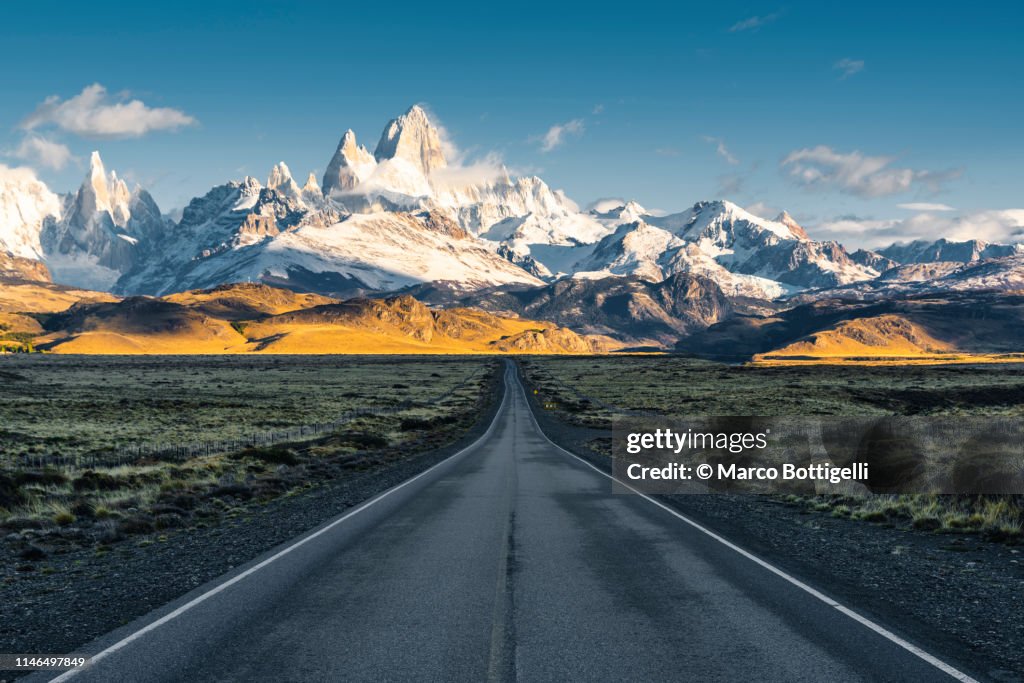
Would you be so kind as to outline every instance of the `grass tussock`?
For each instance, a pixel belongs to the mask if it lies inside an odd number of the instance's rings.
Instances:
[[[1024,541],[1024,496],[1012,495],[965,496],[920,494],[910,495],[884,494],[860,498],[845,496],[820,496],[804,498],[793,495],[782,498],[785,502],[804,506],[816,512],[827,512],[834,517],[845,517],[872,523],[908,526],[917,530],[944,533],[976,533],[993,540],[1015,542]]]

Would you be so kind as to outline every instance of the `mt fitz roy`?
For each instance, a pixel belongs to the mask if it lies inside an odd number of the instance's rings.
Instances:
[[[415,106],[386,125],[372,154],[350,130],[344,132],[320,179],[311,173],[300,186],[284,161],[272,167],[265,184],[251,177],[218,186],[187,204],[177,222],[165,216],[145,189],[131,189],[93,153],[86,178],[77,192],[57,196],[25,169],[13,169],[0,179],[0,271],[28,274],[49,271],[54,282],[126,295],[159,295],[235,282],[258,282],[335,296],[406,291],[440,301],[472,296],[478,305],[487,292],[541,291],[564,279],[593,283],[587,291],[632,287],[633,297],[658,298],[649,288],[673,280],[673,292],[697,289],[714,299],[770,302],[791,296],[817,297],[819,292],[848,292],[860,297],[923,287],[933,281],[955,288],[1007,288],[1021,286],[1021,246],[937,242],[850,253],[836,241],[815,241],[786,213],[767,221],[727,201],[702,201],[679,213],[657,216],[635,202],[605,201],[585,210],[537,177],[513,177],[503,168],[478,178],[448,164],[441,134],[422,108]],[[914,270],[913,265],[943,258],[946,267]],[[995,263],[980,275],[970,264]]]

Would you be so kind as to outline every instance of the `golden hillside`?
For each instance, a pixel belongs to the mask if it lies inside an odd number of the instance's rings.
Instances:
[[[255,351],[267,353],[601,353],[616,349],[618,344],[607,338],[581,335],[549,323],[500,316],[475,309],[432,310],[409,295],[386,299],[356,299],[271,317],[248,325],[243,332],[256,346]]]
[[[338,303],[335,299],[315,294],[299,293],[258,283],[240,283],[220,286],[210,290],[196,290],[173,294],[162,297],[166,301],[184,305],[208,315],[227,320],[249,320],[265,315],[274,315],[331,303]]]
[[[11,315],[10,322],[35,335],[35,345],[48,352],[77,354],[220,354],[231,353],[326,354],[440,354],[493,353],[583,354],[609,352],[621,345],[605,337],[582,335],[550,323],[503,316],[469,308],[442,310],[429,308],[411,296],[340,301],[316,295],[296,293],[260,284],[241,284],[171,295],[163,298],[140,297],[96,302],[81,301],[43,318],[42,327],[33,318]]]
[[[0,312],[17,313],[50,313],[63,311],[79,301],[91,302],[118,301],[117,297],[104,292],[98,292],[42,282],[10,281],[0,280]]]
[[[765,356],[780,360],[789,357],[846,358],[893,357],[915,357],[955,351],[954,345],[935,338],[920,325],[897,315],[889,314],[880,316],[843,321],[829,329],[811,334],[809,338],[786,345],[767,354],[756,354],[754,360],[763,360]]]

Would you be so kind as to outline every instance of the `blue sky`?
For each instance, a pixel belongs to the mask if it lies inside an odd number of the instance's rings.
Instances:
[[[165,211],[214,186],[247,173],[264,179],[273,163],[284,159],[300,181],[311,170],[320,176],[342,132],[350,127],[371,150],[388,120],[417,102],[426,104],[470,161],[493,152],[513,169],[537,173],[584,205],[603,196],[634,198],[649,207],[677,211],[701,199],[725,197],[765,214],[784,207],[822,236],[869,243],[881,236],[963,232],[955,221],[1021,207],[1024,81],[1024,10],[1011,3],[699,3],[692,6],[513,3],[352,5],[335,3],[179,3],[172,9],[92,3],[79,6],[42,2],[8,8],[1,30],[0,164],[30,165],[58,192],[78,186],[91,149],[100,149],[107,166],[149,188]],[[114,123],[101,121],[113,105],[135,100],[143,110],[120,110]],[[79,99],[53,113],[95,83],[88,107]],[[1014,229],[1003,215],[989,237]],[[51,96],[50,110],[38,109]]]

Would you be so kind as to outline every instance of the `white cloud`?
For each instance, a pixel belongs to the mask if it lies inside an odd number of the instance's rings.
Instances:
[[[877,197],[904,192],[923,186],[932,191],[938,191],[944,183],[959,176],[960,170],[934,171],[890,167],[895,157],[879,156],[866,156],[858,151],[847,153],[838,152],[827,146],[820,146],[792,151],[780,164],[792,181],[808,188],[825,189],[835,188],[842,192],[863,197]]]
[[[706,142],[716,145],[716,152],[721,157],[730,165],[738,165],[740,162],[728,149],[724,141],[720,138],[709,136],[703,136],[702,139]]]
[[[812,231],[815,239],[835,239],[850,246],[876,248],[899,242],[922,240],[932,241],[943,238],[955,241],[963,241],[976,239],[988,242],[1011,243],[1024,241],[1024,209],[1007,209],[1003,210],[984,210],[956,216],[942,216],[929,213],[920,213],[906,219],[880,219],[845,216],[820,224]]]
[[[761,201],[757,201],[745,207],[746,211],[767,220],[772,220],[777,216],[782,213],[782,210],[774,206]]]
[[[864,70],[865,64],[864,60],[857,60],[848,58],[844,58],[833,64],[833,69],[841,71],[840,80],[843,80]]]
[[[551,126],[545,134],[534,139],[541,141],[541,151],[546,153],[551,151],[565,143],[566,139],[570,136],[581,136],[585,129],[584,122],[582,119],[574,119],[564,123]]]
[[[35,135],[28,135],[23,139],[18,147],[11,151],[11,156],[55,170],[62,170],[73,157],[72,153],[66,145]]]
[[[944,212],[957,210],[955,208],[945,204],[939,203],[916,202],[897,204],[898,208],[915,211],[920,211],[924,212],[931,211],[939,211]]]
[[[599,213],[606,213],[626,205],[627,200],[621,197],[604,197],[594,200],[585,207],[585,211],[595,211]]]
[[[43,126],[51,125],[75,134],[87,137],[113,138],[120,137],[138,137],[154,131],[173,130],[197,123],[195,118],[177,109],[162,107],[151,107],[136,98],[130,100],[123,96],[110,98],[105,87],[97,83],[86,87],[81,93],[65,100],[56,95],[48,97],[21,124],[22,128],[30,131]]]
[[[34,170],[26,166],[22,166],[10,167],[0,162],[0,182],[9,182],[13,184],[17,184],[39,182]]]
[[[736,23],[729,28],[729,32],[737,32],[751,30],[755,31],[768,24],[774,21],[779,17],[779,13],[774,13],[764,16],[752,16]]]
[[[592,110],[592,115],[599,115],[603,113],[605,109],[605,105],[603,103],[599,103],[594,106]]]
[[[678,149],[671,147],[659,147],[654,150],[656,154],[660,156],[671,157],[676,157],[680,155],[680,153]]]
[[[867,218],[852,215],[838,217],[820,224],[813,228],[811,232],[814,239],[823,240],[836,240],[849,247],[881,247],[904,238],[902,233],[897,229],[901,222],[896,219],[881,219]]]
[[[981,211],[949,219],[929,216],[925,213],[910,220],[932,227],[937,227],[944,237],[955,240],[979,239],[990,242],[1013,242],[1024,241],[1024,209],[1006,209]]]
[[[492,152],[477,160],[468,162],[461,158],[457,164],[449,164],[447,167],[433,171],[430,176],[431,182],[443,187],[456,188],[496,181],[507,176],[509,172],[504,165],[499,154]]]

